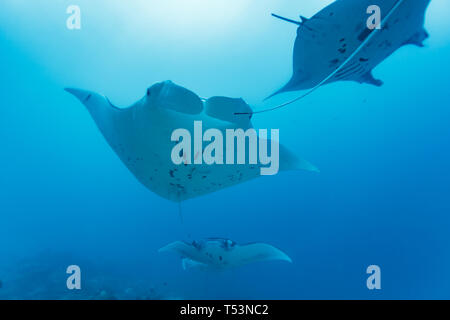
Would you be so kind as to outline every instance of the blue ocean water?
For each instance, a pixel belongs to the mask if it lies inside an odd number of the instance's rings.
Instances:
[[[430,35],[425,48],[405,46],[375,69],[374,74],[386,83],[381,88],[345,82],[326,85],[302,101],[280,111],[254,116],[254,127],[280,129],[280,142],[320,168],[320,173],[284,172],[272,177],[265,177],[182,203],[183,223],[179,218],[178,205],[161,198],[140,185],[107,144],[84,107],[62,89],[69,87],[85,88],[106,94],[115,105],[127,106],[141,98],[150,84],[169,79],[205,97],[219,95],[243,98],[256,109],[288,100],[299,93],[280,96],[263,104],[262,100],[286,82],[291,74],[292,50],[297,28],[270,17],[272,11],[290,17],[311,16],[333,1],[251,0],[171,0],[163,1],[75,0],[1,0],[0,5],[0,299],[137,298],[180,299],[450,299],[450,168],[450,116],[448,86],[450,46],[450,4],[445,0],[433,0],[427,12],[426,27]],[[224,237],[243,243],[259,241],[269,243],[288,253],[294,263],[266,262],[221,272],[182,271],[179,257],[159,254],[157,249],[176,240],[190,241],[210,237]],[[83,288],[79,293],[66,290],[66,267],[73,264],[81,266]],[[366,267],[375,264],[382,269],[382,290],[368,290]],[[67,6],[78,5],[81,9],[81,30],[67,30]]]

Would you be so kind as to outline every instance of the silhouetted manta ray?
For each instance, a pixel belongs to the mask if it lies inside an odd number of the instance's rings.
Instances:
[[[128,108],[118,108],[112,105],[106,97],[93,92],[76,89],[65,89],[84,103],[98,127],[109,144],[126,166],[143,185],[160,196],[172,201],[179,202],[236,185],[260,176],[260,164],[227,165],[187,164],[175,165],[171,158],[171,152],[176,143],[170,141],[173,131],[180,128],[192,129],[194,121],[202,121],[204,131],[211,128],[217,129],[223,132],[227,129],[247,129],[252,127],[249,117],[235,116],[235,112],[251,112],[250,107],[241,99],[218,97],[203,100],[194,93],[169,81],[165,81],[151,86],[143,98]],[[280,145],[279,164],[281,170],[301,170],[318,171],[314,166],[298,157]]]
[[[188,243],[181,241],[177,241],[166,246],[160,249],[159,252],[173,252],[178,254],[183,258],[182,265],[184,269],[193,268],[197,268],[209,270],[221,270],[230,268],[243,266],[255,262],[277,260],[293,263],[291,259],[287,254],[276,248],[268,244],[262,243],[255,243],[240,245],[233,241],[228,239],[216,238],[211,238],[204,241]]]
[[[424,40],[429,37],[424,28],[425,12],[431,0],[337,0],[309,19],[302,17],[302,21],[296,21],[275,15],[273,16],[298,25],[297,37],[295,42],[293,58],[293,75],[289,82],[282,88],[270,97],[284,92],[311,89],[300,97],[276,107],[255,113],[265,112],[281,108],[303,98],[325,84],[338,81],[353,81],[381,86],[383,82],[373,77],[372,70],[379,64],[404,45],[412,44],[422,47]],[[381,10],[382,21],[380,30],[368,28],[367,21],[370,16],[366,11],[370,5],[378,5]]]

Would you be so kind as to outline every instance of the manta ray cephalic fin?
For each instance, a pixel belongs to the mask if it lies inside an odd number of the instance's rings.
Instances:
[[[210,116],[220,120],[238,124],[244,127],[249,127],[252,111],[251,107],[241,98],[238,99],[225,97],[218,97],[211,97],[205,101],[205,113]],[[237,116],[238,113],[244,113],[251,115],[248,117]]]

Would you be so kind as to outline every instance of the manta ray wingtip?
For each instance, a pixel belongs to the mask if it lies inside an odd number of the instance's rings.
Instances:
[[[278,258],[279,260],[287,262],[292,264],[293,262],[293,261],[289,255],[288,255],[284,252],[278,249],[276,249],[280,251],[280,254]]]
[[[66,87],[68,88],[64,88],[65,91],[73,95],[81,101],[83,102],[87,100],[91,97],[91,93],[85,90],[78,89],[74,88],[70,88]]]
[[[158,253],[162,253],[171,251],[175,251],[179,248],[185,246],[185,243],[180,241],[175,241],[163,247],[158,250]]]
[[[80,91],[79,89],[67,87],[63,89],[65,90],[64,91],[68,92],[69,93],[74,94],[78,91]]]
[[[65,91],[71,94],[75,94],[75,93],[77,89],[68,87],[67,87],[63,89],[65,90],[63,91]]]
[[[277,95],[278,95],[278,92],[276,92],[272,94],[263,99],[263,103],[264,102],[272,98]]]
[[[267,97],[262,101],[266,101],[278,95],[283,93],[288,92],[290,91],[288,87],[288,85],[286,85],[286,86],[278,90]]]
[[[315,166],[313,165],[311,165],[310,171],[313,172],[317,173],[321,173],[321,170]]]
[[[172,243],[170,244],[169,244],[160,248],[159,248],[157,252],[160,253],[162,253],[167,252],[171,250],[173,246],[173,243]]]

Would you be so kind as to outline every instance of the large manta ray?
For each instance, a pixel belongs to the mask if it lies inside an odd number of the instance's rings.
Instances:
[[[340,81],[353,81],[381,86],[383,82],[372,75],[372,70],[402,46],[411,44],[422,47],[424,40],[428,38],[428,34],[424,28],[425,12],[431,0],[337,0],[309,19],[302,17],[302,21],[298,22],[275,15],[274,16],[299,25],[294,48],[293,61],[293,75],[290,81],[273,95],[285,92],[310,89],[322,84]],[[367,13],[368,7],[374,5],[380,6],[383,22],[380,30],[368,28],[367,22],[371,16]]]
[[[169,81],[165,81],[151,86],[143,98],[128,108],[118,108],[112,105],[106,97],[93,92],[76,89],[65,89],[80,100],[87,108],[108,143],[127,167],[142,184],[160,196],[175,202],[179,202],[241,183],[260,176],[260,164],[252,165],[248,164],[230,165],[185,164],[175,165],[170,156],[175,143],[170,140],[174,130],[181,128],[193,131],[194,121],[202,121],[203,131],[214,128],[224,133],[226,129],[247,129],[252,127],[249,117],[236,116],[235,112],[247,112],[252,110],[242,99],[218,97],[203,100],[194,93]],[[315,167],[305,161],[298,158],[284,147],[280,146],[279,160],[280,170],[303,170],[318,171]]]
[[[262,243],[255,243],[240,245],[233,241],[228,239],[215,238],[211,238],[203,241],[188,243],[181,241],[177,241],[166,246],[160,249],[159,252],[173,252],[179,255],[183,258],[182,265],[185,270],[189,268],[197,268],[207,270],[221,270],[230,268],[243,266],[255,262],[276,260],[285,261],[292,263],[292,260],[282,251],[268,244]]]

